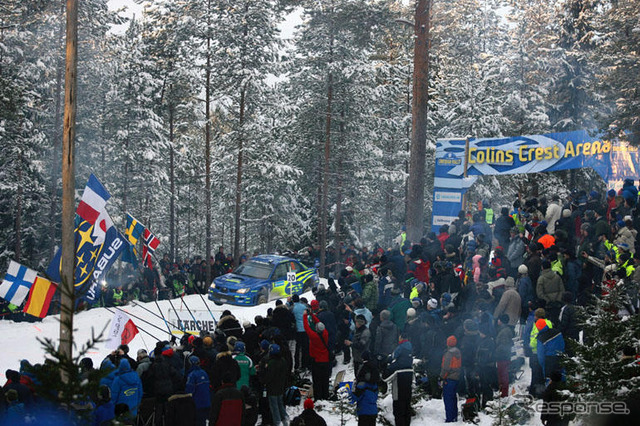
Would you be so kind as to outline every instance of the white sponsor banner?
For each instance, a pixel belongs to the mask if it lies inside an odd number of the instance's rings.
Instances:
[[[122,334],[126,325],[130,318],[127,314],[119,310],[115,310],[114,315],[111,322],[111,327],[106,339],[105,348],[113,350],[117,348],[122,342]]]
[[[462,200],[462,195],[461,193],[453,192],[448,192],[436,191],[434,195],[434,200],[438,202],[451,202],[460,203]]]
[[[186,333],[198,336],[201,330],[213,333],[215,329],[215,322],[211,315],[208,311],[196,310],[192,310],[191,313],[186,310],[177,310],[169,309],[167,317],[172,334],[177,336],[181,336]]]
[[[457,219],[457,217],[455,216],[433,216],[433,224],[437,226],[446,225],[450,225],[453,221]]]

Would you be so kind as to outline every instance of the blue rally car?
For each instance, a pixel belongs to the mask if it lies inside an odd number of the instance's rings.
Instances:
[[[319,276],[316,268],[309,268],[296,259],[275,255],[260,255],[247,260],[232,272],[219,277],[214,280],[209,289],[209,299],[220,305],[225,303],[237,305],[252,306],[264,303],[273,300],[287,297],[293,294],[299,294],[316,287],[319,282]]]

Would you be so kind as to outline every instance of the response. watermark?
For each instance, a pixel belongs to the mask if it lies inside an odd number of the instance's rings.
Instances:
[[[598,402],[579,402],[558,401],[554,402],[539,402],[534,405],[534,410],[542,414],[553,415],[559,415],[563,416],[572,414],[579,415],[590,415],[597,414],[602,415],[621,414],[626,415],[630,413],[626,403],[621,401],[611,402],[606,401]]]

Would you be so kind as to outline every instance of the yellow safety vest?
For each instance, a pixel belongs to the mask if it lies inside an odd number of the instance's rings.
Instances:
[[[530,336],[530,347],[533,353],[537,353],[537,336],[539,332],[534,322],[532,330]],[[546,323],[549,328],[553,328],[552,322],[550,320],[546,319],[545,320]]]
[[[493,209],[489,208],[486,208],[485,210],[486,214],[485,219],[487,224],[491,225],[493,222],[494,217],[494,213]]]

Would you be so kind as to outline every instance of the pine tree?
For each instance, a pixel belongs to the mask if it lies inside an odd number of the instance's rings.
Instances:
[[[618,361],[621,351],[627,347],[635,348],[640,338],[640,315],[629,315],[629,310],[637,296],[638,284],[634,282],[619,281],[608,293],[600,298],[593,298],[591,305],[580,310],[584,335],[582,343],[571,341],[567,343],[574,349],[575,355],[564,360],[566,370],[568,387],[571,392],[571,400],[586,402],[601,401],[624,401],[628,403],[637,403],[637,390],[640,386],[640,375],[633,373],[627,363]]]

